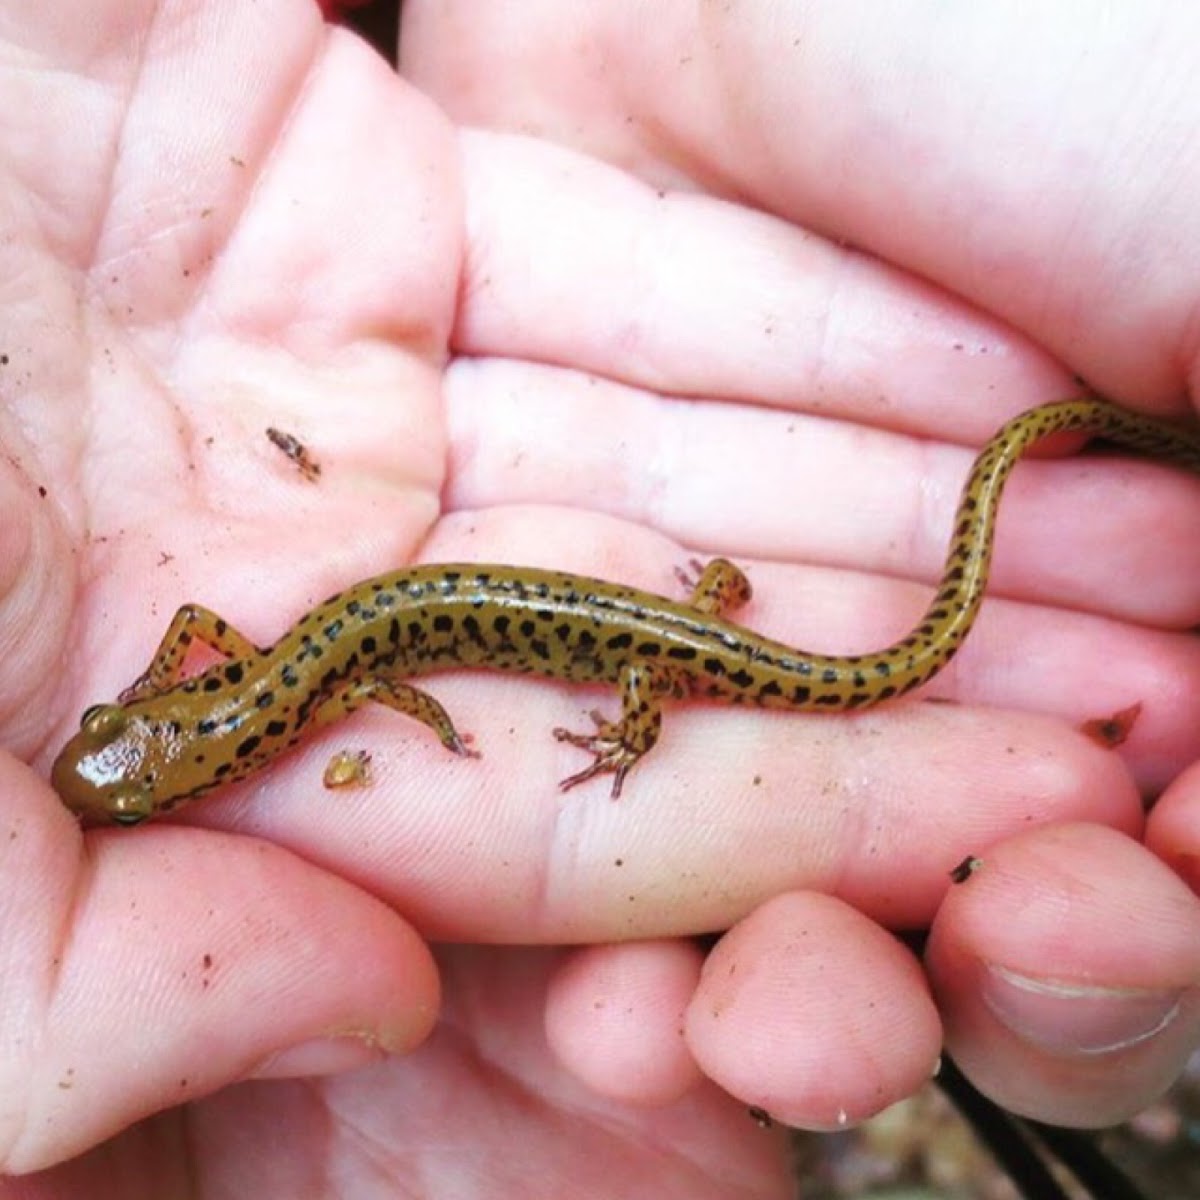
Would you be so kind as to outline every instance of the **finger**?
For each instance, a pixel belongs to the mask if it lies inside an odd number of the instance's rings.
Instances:
[[[1045,717],[915,703],[848,718],[683,706],[673,708],[660,745],[638,765],[617,803],[603,782],[562,795],[555,784],[580,766],[578,751],[549,737],[552,727],[577,725],[590,705],[569,690],[480,675],[438,681],[436,693],[483,757],[471,760],[449,755],[425,731],[400,724],[393,713],[364,713],[353,729],[314,739],[254,782],[185,808],[181,820],[223,824],[279,842],[388,899],[431,937],[454,940],[562,942],[674,936],[727,927],[774,893],[794,887],[833,891],[889,925],[911,927],[930,920],[955,862],[1036,821],[1095,819],[1135,833],[1141,829],[1141,803],[1118,757]],[[330,753],[349,745],[373,756],[374,784],[331,798],[319,782]]]
[[[1087,1127],[1122,1121],[1162,1093],[1176,1077],[1200,1033],[1200,902],[1142,846],[1112,831],[1089,825],[1065,825],[1035,830],[992,848],[976,873],[949,893],[932,929],[925,961],[946,1026],[947,1046],[978,1088],[1008,1109],[1046,1122]]]
[[[325,1074],[408,1049],[423,1039],[437,1015],[438,985],[435,967],[423,942],[384,905],[275,847],[245,839],[160,826],[124,836],[102,831],[81,839],[73,821],[26,772],[8,769],[9,819],[23,836],[12,841],[4,872],[10,919],[5,922],[10,966],[5,972],[5,1046],[0,1092],[10,1100],[0,1155],[3,1170],[23,1172],[63,1160],[155,1111],[202,1096],[240,1079]]]
[[[709,957],[687,1016],[687,1041],[701,1069],[729,1092],[788,1124],[815,1129],[837,1129],[870,1116],[918,1089],[932,1075],[940,1052],[941,1028],[918,965],[907,948],[853,909],[827,896],[794,893],[773,898],[724,936]]]
[[[560,952],[456,946],[437,951],[446,984],[444,1009],[435,1033],[412,1055],[332,1078],[246,1082],[159,1118],[53,1170],[24,1178],[30,1200],[128,1200],[178,1195],[285,1198],[330,1193],[318,1180],[352,1181],[341,1194],[362,1196],[364,1179],[379,1196],[476,1195],[505,1200],[530,1197],[652,1195],[704,1200],[784,1195],[791,1178],[785,1136],[755,1128],[745,1111],[709,1083],[674,1105],[651,1112],[597,1097],[566,1074],[547,1051],[543,1012],[546,985]],[[121,1181],[104,1192],[109,1178]]]
[[[1146,832],[1146,845],[1187,883],[1194,893],[1200,893],[1200,762],[1178,776],[1158,800],[1151,811]]]
[[[672,584],[629,570],[673,553],[645,533],[643,547],[610,562],[577,551],[598,544],[597,534],[553,537],[561,507],[599,508],[749,566],[756,597],[735,619],[788,644],[826,653],[868,653],[906,635],[922,617],[943,566],[958,488],[971,456],[963,451],[904,454],[898,434],[828,436],[829,422],[816,422],[814,449],[776,429],[783,416],[709,407],[697,418],[694,405],[654,417],[655,401],[632,391],[597,384],[574,393],[571,373],[488,363],[451,371],[447,385],[455,450],[449,501],[476,539],[483,531],[479,510],[491,510],[514,525],[536,520],[545,536],[536,546],[507,545],[502,518],[490,521],[490,555],[581,570],[672,592]],[[1188,627],[1200,618],[1200,543],[1190,532],[1200,525],[1200,483],[1181,472],[1145,464],[1089,462],[1021,464],[1004,500],[997,551],[983,614],[954,664],[923,693],[982,704],[1020,707],[1061,715],[1077,726],[1139,704],[1139,716],[1122,751],[1144,789],[1154,792],[1200,754],[1200,646],[1190,634],[1161,633],[1146,626]],[[848,565],[883,577],[751,563],[757,558]],[[429,555],[474,556],[450,537],[460,523],[448,520]],[[859,471],[863,439],[884,442],[874,467]],[[1008,606],[996,600],[1006,594],[1032,603]],[[896,575],[930,580],[919,585],[900,583]],[[682,446],[678,454],[647,447]],[[513,510],[513,502],[545,507]]]
[[[463,125],[525,131],[532,127],[636,169],[657,183],[688,183],[759,205],[904,265],[1013,320],[1108,390],[1168,402],[1182,391],[1196,268],[1178,248],[1193,222],[1186,198],[1195,191],[1196,165],[1178,154],[1178,132],[1200,114],[1187,56],[1196,32],[1195,12],[1178,8],[1167,21],[1149,9],[1125,10],[1084,59],[1077,56],[1077,24],[1049,5],[1027,21],[1003,4],[973,7],[948,21],[935,9],[908,8],[883,21],[871,5],[795,6],[784,16],[756,5],[722,10],[697,23],[691,7],[676,8],[647,37],[641,8],[627,1],[580,14],[552,5],[492,12],[490,21],[465,21],[455,5],[416,5],[405,11],[404,66]],[[1113,149],[1114,128],[1136,141],[1145,171],[1131,184],[1126,155]],[[561,63],[582,47],[607,65],[604,71],[563,71]],[[1030,155],[1029,134],[1052,110],[1055,127]],[[1167,88],[1146,86],[1150,64],[1168,69]],[[488,89],[468,85],[485,73]]]
[[[942,575],[959,495],[978,448],[939,446],[893,432],[865,430],[853,424],[722,404],[679,404],[633,389],[550,368],[488,361],[453,368],[446,379],[454,462],[448,505],[466,511],[515,503],[589,508],[650,526],[687,544],[744,558],[762,557],[865,570],[935,583]],[[1180,469],[1132,459],[1087,458],[1053,462],[1027,461],[1018,465],[1002,499],[990,584],[991,593],[1185,629],[1200,619],[1200,481]]]
[[[628,943],[589,947],[573,952],[562,963],[549,984],[546,1009],[546,1032],[551,1049],[563,1065],[598,1094],[630,1104],[662,1105],[680,1098],[700,1081],[700,1072],[683,1039],[683,1015],[699,977],[703,957],[697,945],[682,941]]]
[[[680,396],[728,399],[805,410],[913,433],[980,441],[1022,407],[1060,397],[1074,388],[1069,375],[1029,341],[975,309],[898,272],[762,213],[691,195],[670,198],[610,167],[537,141],[467,133],[463,145],[470,238],[462,306],[453,341],[458,352],[568,365],[628,384]]]

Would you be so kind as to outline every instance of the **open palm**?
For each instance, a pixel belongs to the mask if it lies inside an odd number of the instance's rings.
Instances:
[[[7,494],[0,678],[7,839],[0,1164],[30,1176],[19,1195],[159,1196],[186,1177],[200,1194],[539,1194],[775,1195],[786,1185],[782,1140],[745,1117],[747,1103],[811,1127],[858,1119],[913,1091],[932,1070],[944,1033],[987,1090],[1024,1112],[1087,1124],[1119,1117],[1164,1086],[1196,1035],[1197,903],[1167,868],[1196,843],[1195,787],[1182,777],[1146,850],[1140,800],[1200,755],[1200,651],[1186,630],[1200,619],[1200,484],[1155,466],[1096,460],[1034,463],[1018,472],[1003,519],[993,601],[958,663],[930,691],[958,705],[907,703],[853,718],[671,708],[664,738],[613,805],[603,784],[560,796],[554,782],[583,764],[548,732],[613,697],[478,673],[430,683],[483,758],[454,759],[419,725],[373,710],[315,740],[265,774],[157,826],[82,834],[44,784],[45,767],[88,703],[112,697],[141,670],[179,603],[200,600],[263,645],[330,591],[405,562],[470,559],[565,567],[669,592],[690,555],[721,552],[748,566],[757,591],[747,623],[812,650],[865,650],[902,634],[926,603],[972,446],[1014,411],[1070,392],[1066,361],[1102,389],[1163,409],[1187,388],[1186,293],[1125,295],[1130,282],[1102,257],[1121,221],[1059,244],[1079,207],[1029,166],[1045,202],[1026,227],[980,209],[996,178],[971,161],[934,222],[925,189],[951,166],[952,114],[911,111],[932,164],[901,188],[890,140],[877,132],[828,170],[829,130],[791,151],[763,146],[761,111],[696,127],[652,92],[654,71],[683,58],[684,30],[660,29],[670,48],[629,38],[617,4],[575,33],[620,65],[620,102],[587,71],[561,78],[561,15],[529,18],[523,60],[494,28],[454,29],[454,5],[410,6],[406,69],[468,132],[344,33],[329,33],[301,3],[137,6],[106,0],[77,28],[23,16],[0,84],[7,124],[0,480]],[[749,25],[725,63],[765,105],[805,106],[823,72],[774,77]],[[1143,713],[1120,758],[1071,728],[1138,701]],[[328,793],[320,773],[332,750],[369,748],[373,786]],[[923,927],[937,916],[927,977],[883,928]],[[322,468],[310,481],[264,436],[268,426],[299,436]],[[1078,986],[1061,1011],[1032,1013],[1021,996],[1043,978]],[[985,852],[990,869],[947,897],[947,871],[968,852]],[[1088,270],[1111,301],[1083,312],[1073,279]],[[706,959],[689,936],[734,927]],[[888,204],[847,181],[881,174]],[[504,81],[535,80],[549,112]],[[578,149],[515,131],[560,129]],[[1096,1001],[1125,989],[1120,1017]]]

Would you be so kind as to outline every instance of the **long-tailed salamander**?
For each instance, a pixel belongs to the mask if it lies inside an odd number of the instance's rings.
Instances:
[[[982,449],[963,488],[942,580],[930,607],[907,637],[875,653],[844,656],[813,654],[767,639],[724,618],[752,594],[743,572],[723,558],[707,563],[686,603],[595,579],[547,570],[483,564],[429,564],[380,576],[328,598],[268,649],[258,647],[212,612],[193,603],[178,610],[147,670],[113,703],[92,706],[52,767],[52,783],[68,806],[88,820],[133,824],[259,770],[305,736],[374,700],[429,725],[447,750],[471,754],[440,702],[405,680],[448,669],[481,668],[618,686],[622,715],[612,722],[593,712],[596,730],[586,735],[555,729],[554,735],[593,754],[590,765],[561,782],[564,790],[599,774],[612,774],[615,798],[629,770],[654,746],[660,731],[663,698],[692,698],[794,710],[855,710],[902,695],[929,680],[951,660],[971,627],[981,603],[989,567],[997,508],[1007,477],[1025,449],[1047,435],[1069,431],[1092,434],[1200,472],[1200,437],[1090,396],[1034,408],[1008,422]],[[188,647],[197,638],[226,659],[189,678],[180,678]]]

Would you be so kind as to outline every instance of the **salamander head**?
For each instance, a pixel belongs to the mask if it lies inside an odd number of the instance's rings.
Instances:
[[[100,704],[90,707],[83,715],[80,728],[58,755],[51,769],[51,783],[65,804],[88,823],[136,824],[165,807],[156,790],[162,768],[176,757],[177,741],[170,728],[137,713],[135,705]]]

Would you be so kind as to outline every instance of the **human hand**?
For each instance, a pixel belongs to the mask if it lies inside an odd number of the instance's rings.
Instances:
[[[601,788],[560,799],[552,784],[578,762],[547,735],[591,704],[578,690],[474,675],[431,685],[486,757],[462,763],[388,712],[337,729],[254,783],[187,811],[194,826],[89,835],[90,855],[36,777],[10,766],[10,806],[26,835],[7,892],[19,897],[27,978],[5,984],[45,1026],[45,1062],[86,1064],[90,1086],[12,1055],[3,1094],[25,1096],[9,1169],[56,1161],[144,1114],[252,1074],[305,1076],[375,1055],[371,1046],[311,1041],[347,1029],[401,1050],[419,1041],[437,1000],[430,960],[397,909],[423,936],[475,942],[645,941],[563,954],[480,948],[443,954],[443,1025],[422,1050],[334,1080],[247,1083],[163,1114],[104,1150],[161,1195],[160,1151],[185,1133],[195,1150],[166,1169],[236,1177],[375,1170],[362,1144],[384,1149],[386,1179],[427,1178],[460,1139],[490,1179],[498,1161],[587,1193],[588,1153],[604,1147],[603,1178],[652,1176],[663,1195],[779,1190],[785,1166],[777,1139],[748,1125],[740,1105],[761,1102],[782,1118],[816,1126],[856,1119],[911,1091],[931,1068],[941,1033],[916,965],[877,927],[925,924],[940,906],[949,865],[985,847],[989,869],[942,906],[931,965],[952,1030],[979,1010],[984,989],[960,959],[986,960],[1024,906],[1122,866],[1111,890],[1058,918],[1065,948],[1023,939],[1001,963],[1030,973],[1108,967],[1127,945],[1115,917],[1136,910],[1157,933],[1127,984],[1194,980],[1195,903],[1155,859],[1118,834],[1073,825],[996,844],[1033,821],[1076,818],[1139,834],[1138,798],[1118,760],[1037,711],[1089,717],[1143,700],[1127,759],[1149,785],[1194,755],[1195,649],[1171,628],[1195,622],[1194,483],[1147,467],[1061,463],[1020,472],[1005,512],[997,582],[1003,594],[939,691],[963,706],[900,705],[852,720],[680,708],[615,807]],[[816,649],[865,649],[903,631],[929,592],[888,572],[934,578],[967,449],[916,446],[908,435],[979,441],[1008,413],[1067,391],[1066,372],[1020,336],[951,299],[757,214],[688,195],[662,200],[612,171],[539,143],[453,132],[342,35],[328,41],[283,5],[191,34],[186,71],[166,70],[171,20],[161,15],[130,99],[113,106],[123,132],[116,174],[79,172],[68,238],[47,256],[23,241],[44,325],[29,319],[12,412],[34,412],[29,457],[47,472],[50,509],[31,483],[11,483],[28,538],[8,621],[26,659],[6,662],[9,746],[44,765],[87,702],[114,694],[142,666],[176,603],[201,599],[264,643],[327,591],[413,557],[498,559],[570,567],[667,590],[686,546],[751,562],[758,595],[746,623]],[[1161,1035],[1117,1056],[1038,1055],[1040,1116],[1096,1121],[1154,1091],[1177,1063],[1195,1022],[1191,1001]],[[353,739],[374,751],[376,786],[331,797],[316,782],[329,752]],[[268,423],[298,432],[325,466],[319,486],[306,485],[260,436]],[[993,1023],[954,1048],[996,1092],[1012,1077]],[[210,156],[152,203],[167,149],[184,158],[207,146]],[[65,998],[44,982],[61,929],[70,936]],[[132,78],[133,50],[107,10],[115,77]],[[706,963],[680,935],[737,924]],[[87,335],[46,303],[84,290]],[[1052,505],[1071,540],[1047,547],[1032,522]],[[93,1190],[96,1155],[49,1174]],[[27,187],[41,201],[60,177],[49,162]],[[1028,648],[1021,672],[998,678],[1011,645]],[[883,514],[865,514],[855,481],[871,484]],[[805,418],[819,374],[826,418]],[[511,1128],[537,1146],[511,1163]],[[108,240],[78,237],[98,211]],[[223,988],[205,973],[205,953],[228,972]],[[1088,496],[1117,487],[1100,520]],[[231,87],[246,71],[257,79],[252,99]],[[946,413],[947,396],[971,395],[974,407]]]

